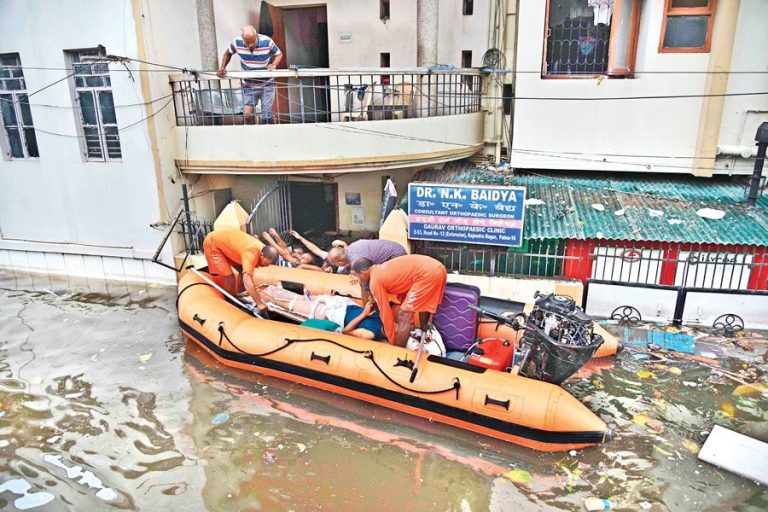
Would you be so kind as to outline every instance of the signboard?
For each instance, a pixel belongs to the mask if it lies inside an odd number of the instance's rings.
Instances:
[[[408,193],[409,219],[409,239],[521,247],[522,242],[523,222],[526,187],[467,185],[450,185],[430,183],[410,183]]]

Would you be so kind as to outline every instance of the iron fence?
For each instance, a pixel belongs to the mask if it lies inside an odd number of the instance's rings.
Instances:
[[[511,277],[539,277],[602,281],[607,282],[717,290],[768,290],[768,248],[761,246],[729,246],[713,244],[668,242],[628,242],[585,240],[551,240],[527,240],[520,249],[492,246],[414,241],[414,252],[431,256],[443,262],[449,271]]]
[[[444,263],[448,271],[457,271],[463,273],[475,273],[493,276],[529,276],[554,278],[562,277],[567,262],[576,261],[579,257],[565,255],[565,242],[561,240],[550,240],[546,241],[529,241],[519,250],[504,247],[477,245],[461,245],[446,243],[413,241],[414,252],[430,256]]]
[[[190,214],[190,219],[182,218],[179,223],[179,232],[187,244],[187,251],[191,254],[199,254],[203,252],[203,242],[205,238],[213,229],[213,222],[197,218],[194,214]]]
[[[345,72],[315,69],[299,69],[257,73],[253,72],[234,73],[221,78],[210,75],[173,75],[171,82],[177,126],[313,123],[344,122],[431,117],[479,112],[481,107],[482,76],[478,70],[464,69],[435,71],[419,70],[396,70],[383,68],[365,71]],[[274,95],[271,109],[262,110],[265,95]]]
[[[262,232],[272,228],[276,229],[282,236],[292,227],[292,215],[291,208],[289,182],[285,181],[281,181],[275,183],[269,188],[264,191],[262,195],[254,200],[252,208],[246,224],[247,233],[260,236]]]

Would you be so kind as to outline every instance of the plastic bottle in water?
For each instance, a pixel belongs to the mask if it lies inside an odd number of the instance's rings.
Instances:
[[[594,497],[590,497],[584,500],[584,505],[587,511],[600,511],[611,510],[617,507],[618,503],[615,498],[605,499]]]

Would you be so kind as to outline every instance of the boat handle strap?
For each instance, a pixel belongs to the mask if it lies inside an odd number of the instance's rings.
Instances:
[[[507,410],[509,410],[510,400],[503,401],[501,400],[494,399],[486,395],[485,398],[485,404],[483,405],[497,405],[503,407]]]
[[[324,362],[327,365],[329,365],[331,357],[330,355],[324,356],[317,355],[314,351],[312,351],[310,359],[311,361],[316,360]]]

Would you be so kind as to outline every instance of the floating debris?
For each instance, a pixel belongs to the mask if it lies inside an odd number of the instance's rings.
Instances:
[[[751,384],[743,384],[736,387],[733,392],[733,396],[754,396],[763,394],[768,395],[768,384],[761,382]]]
[[[758,440],[723,427],[715,425],[698,455],[699,459],[739,475],[759,482],[768,486],[768,444]]]
[[[618,503],[615,499],[608,499],[593,497],[589,497],[584,500],[584,505],[586,510],[594,512],[597,511],[610,510],[617,507]]]
[[[220,413],[216,415],[211,419],[211,423],[214,425],[220,425],[227,422],[230,418],[229,414],[227,413]]]
[[[530,482],[533,478],[531,474],[524,470],[519,468],[516,468],[504,474],[503,476],[513,482],[523,484]]]

